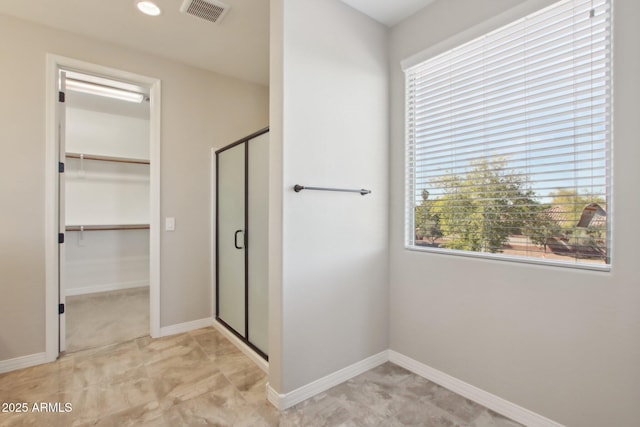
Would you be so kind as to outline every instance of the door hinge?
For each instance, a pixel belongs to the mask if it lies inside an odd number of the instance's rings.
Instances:
[[[65,92],[59,91],[59,102],[64,103],[65,101]]]
[[[63,162],[59,162],[59,173],[64,173],[65,171],[65,164]]]
[[[60,244],[64,243],[64,233],[59,233],[58,236],[58,243]]]
[[[59,314],[64,314],[65,312],[65,304],[61,303],[59,305]]]

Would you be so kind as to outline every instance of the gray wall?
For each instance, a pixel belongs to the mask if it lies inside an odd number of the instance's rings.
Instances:
[[[161,235],[161,327],[211,317],[210,252],[210,148],[222,146],[268,125],[268,88],[240,81],[143,53],[4,16],[0,16],[0,134],[4,165],[0,170],[0,282],[0,361],[45,351],[44,299],[45,295],[44,249],[45,55],[51,53],[162,79],[162,121],[161,216],[176,216],[177,231]]]
[[[390,344],[391,349],[554,420],[570,426],[637,426],[640,418],[640,272],[638,257],[640,196],[637,190],[640,179],[640,143],[640,121],[637,116],[640,93],[640,52],[638,48],[640,4],[633,0],[615,0],[614,17],[614,196],[613,265],[610,273],[539,266],[406,251],[403,247],[404,127],[403,75],[399,61],[496,15],[520,1],[509,0],[440,0],[392,29],[390,43],[391,69],[391,137]],[[527,3],[542,5],[538,0]]]
[[[385,27],[336,0],[273,0],[272,5],[271,143],[272,151],[272,204],[272,237],[273,241],[283,240],[270,261],[272,267],[282,266],[282,271],[271,272],[270,383],[280,393],[288,392],[388,348],[387,232],[388,228],[388,104],[387,31]],[[369,188],[374,192],[367,196],[345,193],[303,191],[295,194],[293,184],[330,187]]]

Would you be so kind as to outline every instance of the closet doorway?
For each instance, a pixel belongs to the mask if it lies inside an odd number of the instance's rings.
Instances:
[[[65,167],[60,194],[60,204],[64,206],[65,232],[64,253],[61,257],[61,292],[65,297],[66,329],[65,333],[66,351],[71,352],[123,342],[149,334],[149,166],[149,126],[150,114],[148,90],[143,87],[98,76],[67,70],[60,70],[61,90],[64,95],[64,127]]]
[[[159,81],[139,80],[127,73],[59,58],[52,58],[56,63],[54,68],[56,96],[55,103],[55,151],[58,168],[55,198],[58,237],[57,264],[57,290],[58,308],[57,349],[52,349],[52,333],[47,332],[47,353],[73,352],[123,342],[145,335],[157,336],[159,327],[158,307],[159,205],[159,132],[159,106],[153,103],[159,101]],[[47,302],[50,298],[51,282],[47,280]]]

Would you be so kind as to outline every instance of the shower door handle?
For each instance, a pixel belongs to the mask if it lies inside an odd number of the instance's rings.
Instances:
[[[238,240],[237,238],[239,233],[243,233],[243,230],[239,229],[241,230],[236,230],[234,236],[234,245],[236,249],[244,249],[244,243],[243,241],[243,246],[238,246]]]

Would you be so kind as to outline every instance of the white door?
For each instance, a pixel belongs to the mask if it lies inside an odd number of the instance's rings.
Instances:
[[[65,177],[64,170],[66,147],[65,148],[66,110],[65,104],[66,82],[66,73],[60,70],[59,89],[59,93],[56,111],[57,115],[57,132],[58,154],[59,170],[58,177],[58,231],[59,235],[58,256],[58,289],[60,313],[59,318],[59,352],[65,351],[66,347],[66,318],[64,313],[66,305],[64,287],[63,289],[65,269],[65,248],[64,241],[66,220],[65,219]]]
[[[217,317],[241,335],[246,337],[246,294],[245,290],[246,282],[246,243],[245,208],[245,156],[246,144],[242,143],[217,153],[217,250],[218,258]]]

